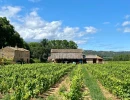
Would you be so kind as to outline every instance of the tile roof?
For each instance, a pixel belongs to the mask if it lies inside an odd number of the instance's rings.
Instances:
[[[104,59],[96,55],[86,55],[86,58],[93,58],[100,59]]]

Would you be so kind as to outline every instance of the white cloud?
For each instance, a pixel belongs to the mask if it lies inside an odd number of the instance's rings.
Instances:
[[[39,16],[38,15],[36,11],[34,11],[30,12],[30,13],[21,19],[23,20],[21,25],[21,23],[13,23],[13,25],[14,25],[16,29],[25,40],[36,39],[41,39],[45,38],[52,39],[62,39],[73,40],[77,34],[78,34],[82,31],[79,30],[79,27],[72,27],[66,26],[68,27],[62,27],[62,22],[60,21],[56,21],[48,22],[44,20]]]
[[[130,31],[130,27],[126,27],[124,30],[125,33],[129,33]]]
[[[125,26],[130,25],[130,21],[127,21],[123,22],[122,26]]]
[[[74,40],[75,38],[79,38],[79,36],[81,33],[85,33],[81,36],[83,36],[87,33],[95,33],[96,32],[96,28],[92,27],[93,26],[89,27],[86,27],[87,32],[84,30],[85,31],[81,31],[79,27],[72,27],[66,26],[68,27],[62,27],[62,22],[60,21],[56,21],[48,22],[44,20],[39,16],[38,15],[36,11],[33,11],[31,12],[23,18],[23,24],[19,24],[19,25],[15,23],[14,25],[16,28],[16,29],[20,34],[23,38],[27,40],[32,38],[33,39],[41,39],[45,38],[52,39],[61,39]],[[88,28],[90,28],[90,32],[89,30]]]
[[[25,40],[32,38],[32,39],[36,39],[51,38],[55,38],[55,36],[57,32],[60,28],[61,24],[62,24],[61,21],[55,21],[49,22],[45,21],[40,17],[38,15],[36,11],[34,11],[30,12],[27,16],[26,15],[23,19],[22,25],[20,22],[20,24],[18,23],[14,23],[14,25],[16,29],[24,39],[27,39]]]
[[[110,22],[105,22],[102,24],[110,24]]]
[[[126,19],[130,18],[130,15],[126,15],[125,18]]]
[[[42,0],[29,0],[27,1],[34,2],[38,2]]]
[[[11,7],[13,6],[4,6],[0,8],[0,17],[8,17],[6,18],[16,17],[17,14],[21,11],[21,7],[17,6]]]
[[[73,41],[78,44],[83,44],[87,43],[87,40],[75,40],[77,41]]]
[[[11,19],[11,23],[15,28],[15,30],[19,33],[21,37],[27,41],[36,41],[44,38],[51,39],[56,39],[63,40],[63,39],[76,41],[78,44],[82,44],[87,42],[89,40],[82,39],[85,37],[83,36],[87,37],[86,35],[90,33],[96,33],[97,31],[98,30],[94,27],[93,26],[85,27],[85,30],[82,30],[78,27],[73,27],[67,26],[63,27],[62,23],[59,19],[59,21],[52,21],[50,22],[46,21],[39,16],[37,12],[37,9],[35,9],[29,13],[24,16],[25,15],[18,17],[20,13],[19,13],[22,9],[20,7],[6,6],[7,7],[2,7],[0,10],[0,14],[2,17],[4,16]],[[12,20],[12,18],[14,19],[15,17],[15,20]]]
[[[89,27],[85,27],[87,33],[96,33],[97,31],[98,30],[94,27],[90,26]]]

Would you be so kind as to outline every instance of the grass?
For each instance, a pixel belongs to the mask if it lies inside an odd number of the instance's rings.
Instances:
[[[52,95],[48,96],[46,100],[58,100],[58,99],[55,95]]]
[[[88,88],[89,89],[92,100],[106,100],[106,99],[100,89],[100,88],[97,83],[96,79],[90,74],[89,73],[85,67],[83,65],[82,68],[83,66],[82,71],[84,75],[84,83]]]
[[[60,87],[59,92],[59,94],[61,94],[65,92],[66,90],[67,92],[67,87],[64,86],[66,85],[62,85],[62,87]]]

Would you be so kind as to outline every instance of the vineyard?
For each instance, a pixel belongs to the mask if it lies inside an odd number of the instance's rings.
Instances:
[[[102,64],[88,64],[84,66],[86,66],[88,71],[100,81],[103,86],[107,89],[113,94],[124,100],[130,100],[130,62],[108,62],[110,63]]]
[[[71,64],[66,64],[46,63],[26,64],[21,65],[19,64],[9,65],[0,67],[0,100],[52,100],[59,100],[63,97],[66,98],[61,100],[65,100],[109,100],[103,94],[100,87],[99,86],[97,80],[104,86],[106,90],[107,90],[112,94],[113,94],[117,97],[122,100],[129,100],[130,98],[130,62],[107,62],[109,63],[101,64],[77,64],[79,65]],[[62,77],[64,81],[64,76],[65,76],[70,80],[63,84],[59,89],[60,99],[57,97],[54,99],[54,95],[44,98],[43,94],[47,92],[53,86],[58,83]],[[109,99],[112,100],[117,100],[115,99]],[[87,88],[87,91],[84,89]],[[52,99],[47,99],[50,98]]]
[[[5,67],[0,68],[0,92],[5,98],[7,94],[8,98],[8,100],[27,100],[31,98],[37,97],[48,89],[53,85],[62,77],[70,71],[74,66],[75,65],[69,65],[68,63],[67,67],[65,63],[64,65],[62,64],[26,64],[22,65],[9,65]]]

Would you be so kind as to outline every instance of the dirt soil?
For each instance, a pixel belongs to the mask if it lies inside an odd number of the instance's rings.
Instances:
[[[2,99],[2,94],[0,92],[0,99]]]
[[[70,87],[69,89],[70,85],[69,80],[67,75],[63,77],[63,79],[62,77],[58,83],[57,83],[47,91],[38,97],[41,97],[45,99],[49,96],[54,95],[58,96],[57,95],[59,94],[59,90],[64,84],[66,86],[69,91]],[[65,83],[69,82],[68,83],[68,84]]]
[[[84,87],[83,90],[83,100],[92,100],[90,94],[89,89],[86,87]]]
[[[122,100],[118,98],[112,94],[106,89],[102,86],[102,85],[98,80],[98,84],[103,94],[106,98],[108,100]]]

